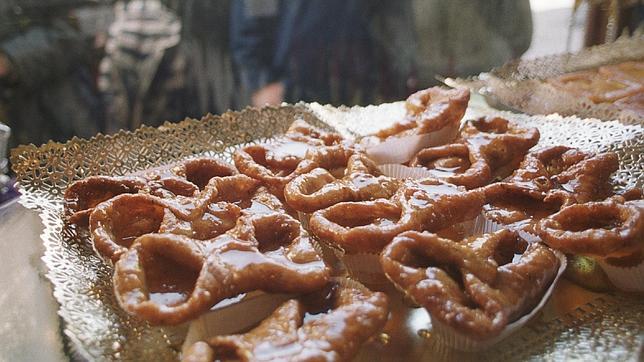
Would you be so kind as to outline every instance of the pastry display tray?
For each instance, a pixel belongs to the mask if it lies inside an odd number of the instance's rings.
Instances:
[[[22,194],[20,201],[26,207],[37,210],[44,224],[42,239],[45,249],[43,259],[58,302],[62,328],[70,353],[89,360],[176,360],[187,331],[187,325],[169,328],[152,327],[127,315],[118,306],[112,291],[111,268],[96,255],[86,232],[64,223],[62,195],[69,183],[91,175],[124,175],[167,164],[195,155],[211,155],[230,161],[232,152],[240,146],[268,139],[284,132],[295,119],[301,118],[316,126],[335,130],[348,137],[365,135],[400,119],[405,113],[403,102],[368,107],[338,108],[316,104],[301,104],[226,113],[220,116],[209,115],[200,120],[188,120],[155,128],[145,127],[133,132],[123,132],[110,136],[100,135],[88,140],[74,139],[64,144],[50,142],[42,146],[20,146],[12,151],[11,160]],[[438,360],[590,359],[597,360],[641,360],[644,340],[644,305],[641,295],[591,292],[564,279],[559,284],[547,305],[528,325],[491,349],[473,354],[451,350],[432,337],[430,318],[423,309],[415,308],[395,291],[389,290],[392,312],[383,333],[367,343],[355,359],[361,361]],[[496,114],[526,126],[537,126],[542,134],[539,146],[563,144],[591,151],[614,151],[619,155],[620,167],[615,177],[617,188],[644,184],[644,130],[641,126],[572,117],[550,116],[532,116],[496,111],[472,103],[464,119]]]
[[[606,120],[615,120],[640,125],[644,123],[644,114],[621,109],[609,103],[595,104],[588,99],[564,92],[543,81],[567,73],[590,69],[595,69],[603,65],[616,64],[628,61],[644,61],[644,34],[639,32],[630,37],[626,36],[618,38],[615,42],[584,49],[576,53],[568,53],[546,56],[534,59],[513,60],[498,68],[468,79],[444,79],[447,85],[466,87],[485,96],[488,102],[496,107],[511,109],[530,114],[549,114],[554,113]]]

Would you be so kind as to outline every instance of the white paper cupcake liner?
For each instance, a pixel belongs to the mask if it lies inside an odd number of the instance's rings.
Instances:
[[[496,222],[487,218],[484,214],[481,214],[474,219],[471,233],[469,236],[481,235],[494,232],[505,228],[504,225]]]
[[[430,171],[424,168],[418,167],[411,167],[399,164],[388,163],[377,166],[383,175],[396,178],[425,179],[423,178],[434,177]]]
[[[623,291],[632,292],[644,292],[644,261],[640,262],[637,266],[631,267],[621,267],[612,265],[605,261],[600,259],[598,262],[606,274],[609,279],[615,287]]]
[[[247,294],[240,298],[235,298],[227,299],[217,304],[208,312],[196,319],[190,322],[187,335],[182,346],[182,352],[184,352],[193,344],[213,336],[227,334],[234,334],[252,327],[268,316],[280,305],[293,296],[286,294],[270,294],[259,291],[247,293]]]
[[[567,266],[567,260],[564,254],[558,251],[553,250],[560,262],[557,273],[551,284],[542,297],[539,303],[527,314],[515,321],[509,324],[496,336],[492,338],[484,340],[478,340],[459,332],[450,326],[443,323],[436,318],[431,318],[432,330],[432,336],[434,336],[443,343],[455,349],[463,351],[478,351],[486,349],[498,343],[520,329],[536,315],[546,303],[554,290],[557,283]]]
[[[233,298],[225,300],[216,305],[211,311],[190,322],[187,335],[182,346],[182,353],[186,352],[194,343],[206,340],[214,336],[240,333],[250,329],[266,318],[287,300],[298,297],[296,295],[282,294],[270,294],[259,291],[247,294],[241,298]],[[337,282],[340,286],[360,290],[366,293],[372,293],[369,289],[357,281],[343,277],[332,277],[329,282]]]
[[[517,231],[520,237],[530,243],[540,242],[541,240],[537,235],[527,232],[523,230],[512,227],[512,225],[505,225],[494,221],[486,217],[484,213],[480,213],[482,214],[478,216],[474,220],[474,225],[472,229],[472,233],[468,236],[480,235],[494,232],[503,229],[509,229]]]
[[[459,130],[459,124],[445,126],[437,131],[425,134],[413,135],[402,137],[390,137],[381,143],[371,146],[366,144],[366,150],[371,159],[378,164],[385,164],[389,163],[398,164],[404,163],[409,161],[423,148],[438,146],[452,142],[458,134]]]
[[[380,263],[380,258],[379,254],[364,253],[348,254],[341,250],[333,248],[336,256],[342,263],[347,272],[351,278],[368,285],[381,285],[390,283],[386,277]]]

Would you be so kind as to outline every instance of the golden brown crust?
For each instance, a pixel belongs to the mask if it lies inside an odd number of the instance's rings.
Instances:
[[[323,241],[331,243],[350,253],[378,253],[399,233],[409,230],[424,230],[437,231],[461,222],[472,219],[478,215],[484,202],[484,196],[481,190],[466,191],[465,189],[434,179],[407,180],[390,200],[382,199],[359,202],[344,202],[316,212],[311,217],[309,224],[311,232]]]
[[[103,176],[93,176],[74,182],[65,192],[64,199],[66,212],[69,216],[69,222],[83,226],[87,225],[91,213],[96,205],[118,195],[126,193],[144,193],[168,199],[172,199],[177,196],[192,197],[205,188],[209,180],[215,177],[231,176],[237,174],[237,170],[231,165],[218,159],[207,157],[201,157],[184,161],[173,167],[161,167],[140,176],[119,176],[115,177]]]
[[[317,148],[338,145],[343,141],[342,137],[335,133],[328,133],[311,126],[299,120],[294,122],[287,132],[282,136],[269,143],[248,146],[236,151],[233,157],[235,164],[239,171],[253,178],[260,180],[275,195],[282,199],[285,185],[297,176],[308,172],[318,166],[316,162],[304,158]]]
[[[469,189],[472,189],[486,185],[492,181],[492,171],[487,161],[480,152],[469,144],[459,143],[445,145],[423,149],[416,154],[416,155],[410,162],[410,167],[423,167],[431,171],[433,176],[453,184],[464,186]]]
[[[537,128],[523,128],[501,117],[484,117],[474,120],[467,121],[461,131],[461,139],[475,150],[474,154],[479,154],[483,156],[491,169],[493,177],[500,178],[508,177],[519,165],[530,148],[536,145],[540,138],[540,134]]]
[[[110,199],[98,205],[90,216],[90,230],[95,248],[103,257],[116,262],[138,236],[149,233],[170,233],[183,235],[199,240],[211,239],[225,232],[234,226],[243,209],[253,209],[260,211],[262,202],[257,201],[259,182],[244,175],[234,175],[226,177],[213,177],[201,192],[192,197],[175,196],[174,198],[163,198],[147,194],[124,194]],[[280,205],[269,203],[266,207],[272,209]]]
[[[178,324],[191,319],[206,311],[221,300],[254,290],[263,290],[269,292],[296,293],[309,292],[322,286],[328,281],[329,271],[308,238],[302,232],[299,222],[285,214],[273,213],[257,215],[247,215],[240,218],[235,228],[209,242],[203,242],[180,235],[168,234],[147,234],[138,238],[116,263],[114,277],[115,294],[121,307],[130,313],[153,324]]]
[[[441,238],[434,234],[411,231],[399,235],[381,253],[381,264],[386,275],[395,285],[409,295],[414,301],[428,310],[432,317],[462,333],[477,339],[487,339],[498,335],[506,325],[525,314],[536,305],[552,282],[559,267],[559,260],[552,251],[542,244],[527,244],[513,231],[501,230],[494,233],[467,239],[459,242]]]
[[[297,211],[306,212],[312,212],[329,207],[343,201],[364,201],[391,197],[402,183],[398,180],[381,175],[374,163],[362,154],[353,154],[347,161],[345,176],[337,180],[328,170],[317,168],[308,173],[298,176],[286,185],[284,192],[286,202]]]
[[[582,203],[590,201],[602,200],[612,193],[610,181],[610,175],[618,169],[618,160],[616,154],[612,153],[591,154],[580,150],[564,146],[556,146],[547,148],[528,154],[519,168],[508,181],[522,185],[526,187],[544,192],[551,192],[555,190],[560,190],[568,193],[575,202]]]
[[[64,204],[66,212],[69,216],[68,222],[84,226],[89,222],[89,216],[95,207],[102,202],[121,194],[130,193],[128,194],[137,193],[146,188],[147,182],[144,178],[138,177],[120,177],[98,176],[91,176],[75,182],[66,189],[64,196]]]
[[[592,202],[568,206],[557,213],[540,221],[537,230],[539,235],[545,243],[554,248],[567,253],[613,258],[631,254],[635,251],[641,249],[644,242],[644,204],[641,200],[629,201],[624,202],[621,198],[615,198],[600,202]]]
[[[549,84],[568,93],[588,98],[594,103],[616,103],[620,100],[633,96],[644,93],[644,62],[628,62],[612,65],[603,66],[593,70],[588,70],[565,74],[548,80]]]
[[[320,291],[306,296],[300,300],[293,299],[284,303],[257,327],[244,334],[214,337],[207,341],[215,355],[209,361],[228,358],[244,361],[272,361],[277,360],[300,361],[348,361],[353,357],[364,342],[379,331],[385,324],[388,314],[388,302],[385,294],[346,286],[332,285]],[[190,358],[198,353],[190,352],[183,359]],[[191,349],[198,349],[201,345]]]
[[[449,126],[458,128],[460,121],[465,113],[470,96],[469,90],[465,89],[447,89],[439,87],[433,87],[413,93],[406,101],[407,115],[404,121],[398,122],[392,126],[377,132],[376,136],[382,139],[392,136],[399,137],[414,134],[423,134],[433,132]]]
[[[95,250],[103,257],[114,262],[130,247],[136,238],[144,234],[158,232],[164,220],[166,205],[161,198],[145,194],[122,194],[98,205],[91,214],[89,225]]]
[[[554,192],[546,193],[524,185],[517,183],[500,182],[486,186],[482,189],[485,195],[486,200],[483,209],[486,217],[500,224],[516,229],[534,233],[534,228],[537,222],[542,219],[557,212],[564,206],[574,202],[566,192]]]

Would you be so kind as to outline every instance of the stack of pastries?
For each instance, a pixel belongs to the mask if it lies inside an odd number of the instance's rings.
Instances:
[[[423,169],[427,177],[411,178],[388,174],[369,157],[364,145],[296,120],[285,134],[265,143],[242,147],[235,152],[233,165],[216,158],[201,157],[133,176],[94,176],[73,183],[64,194],[67,221],[88,229],[96,252],[114,265],[113,286],[118,303],[126,312],[157,325],[178,324],[197,318],[222,300],[255,290],[296,295],[246,334],[213,337],[192,346],[183,358],[187,360],[214,360],[234,357],[245,360],[316,358],[330,360],[350,360],[362,344],[382,329],[388,319],[388,297],[352,280],[337,277],[338,271],[322,258],[322,247],[341,249],[345,254],[376,256],[387,279],[431,314],[432,320],[470,338],[485,340],[500,334],[507,325],[532,311],[555,281],[563,262],[554,249],[573,254],[591,255],[617,263],[642,264],[643,208],[642,193],[635,190],[619,195],[613,194],[609,176],[618,168],[615,154],[593,154],[563,146],[530,150],[540,141],[537,128],[524,128],[498,117],[462,121],[469,97],[467,91],[432,88],[410,96],[405,120],[375,135],[383,141],[431,132],[451,122],[463,125],[440,145],[420,150],[405,166]],[[474,219],[496,224],[495,231],[486,233],[476,229]]]
[[[644,115],[644,61],[628,61],[622,63],[602,66],[596,69],[580,71],[566,74],[546,80],[549,84],[560,90],[577,97],[583,97],[596,104],[608,103],[625,110],[629,110],[641,116]]]

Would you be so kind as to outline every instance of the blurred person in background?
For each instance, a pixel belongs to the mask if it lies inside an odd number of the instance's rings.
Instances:
[[[438,0],[360,1],[245,0],[233,2],[231,26],[231,45],[234,59],[239,73],[243,98],[252,105],[277,104],[281,102],[312,101],[323,103],[354,105],[402,99],[415,90],[438,84],[435,75],[450,76],[466,76],[480,73],[518,57],[528,49],[532,34],[532,22],[529,0],[495,0],[487,1],[465,0],[443,1]]]
[[[109,29],[105,52],[106,56],[101,63],[99,85],[107,107],[107,131],[111,133],[123,129],[134,129],[143,124],[156,126],[166,121],[178,121],[188,117],[200,117],[208,113],[221,113],[234,106],[233,94],[234,82],[228,40],[229,0],[197,0],[132,0],[116,2],[115,7],[115,20]]]
[[[42,144],[49,140],[64,141],[74,136],[88,137],[97,133],[101,123],[102,110],[90,70],[91,56],[91,46],[80,32],[72,15],[76,7],[94,3],[93,1],[59,0],[2,0],[0,4],[0,114],[12,130],[10,147],[26,143]]]
[[[241,91],[244,101],[255,106],[274,105],[282,102],[313,101],[337,105],[344,104],[364,104],[373,102],[377,75],[376,70],[374,44],[370,28],[371,3],[365,0],[243,0],[232,2],[231,25],[231,49],[240,80]]]
[[[438,84],[435,75],[450,77],[463,77],[477,74],[501,65],[510,60],[519,57],[529,48],[532,37],[532,18],[529,0],[490,0],[486,1],[468,0],[412,0],[413,20],[416,36],[416,44],[415,69],[412,76],[417,78],[413,81],[419,89]]]

